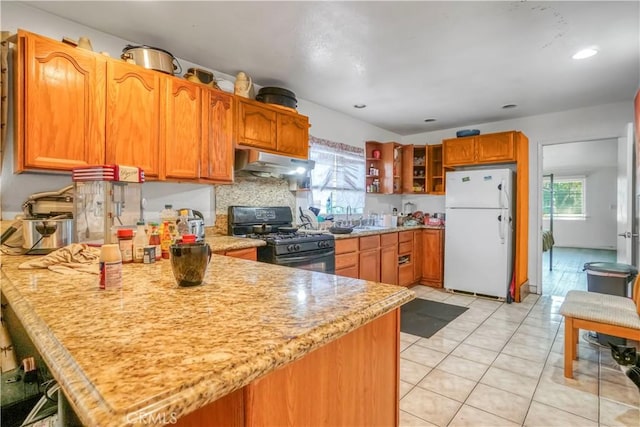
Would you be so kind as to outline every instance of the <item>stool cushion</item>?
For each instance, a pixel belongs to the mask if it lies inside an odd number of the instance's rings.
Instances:
[[[636,311],[636,307],[632,299],[613,295],[582,291],[569,291],[563,303],[560,308],[560,314],[569,317],[636,329],[640,329],[640,317]]]

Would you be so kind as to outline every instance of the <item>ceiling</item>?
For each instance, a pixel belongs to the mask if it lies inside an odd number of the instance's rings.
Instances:
[[[640,3],[636,1],[538,2],[527,1],[419,2],[384,2],[372,1],[344,2],[195,2],[173,1],[109,2],[47,1],[26,3],[38,8],[124,39],[162,48],[187,61],[231,75],[244,70],[259,86],[280,86],[294,91],[296,96],[402,135],[413,134],[609,103],[631,101],[640,83]],[[587,46],[596,46],[600,54],[580,62],[570,58],[576,51]],[[354,109],[353,104],[367,104],[365,109]],[[505,104],[516,104],[517,108],[501,109]],[[436,122],[424,123],[426,118],[435,118]]]

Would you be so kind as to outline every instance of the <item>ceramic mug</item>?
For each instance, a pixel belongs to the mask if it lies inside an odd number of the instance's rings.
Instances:
[[[205,275],[206,270],[212,254],[210,247],[207,243],[189,243],[185,244],[176,244],[170,246],[170,260],[173,273],[178,285],[183,287],[196,286],[201,284]]]

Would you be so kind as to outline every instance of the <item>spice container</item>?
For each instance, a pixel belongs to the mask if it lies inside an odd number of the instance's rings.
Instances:
[[[134,234],[132,229],[119,229],[117,232],[118,243],[121,254],[122,259],[122,263],[129,263],[133,262],[133,236]]]
[[[100,288],[105,290],[121,288],[122,286],[122,257],[118,244],[106,244],[102,246],[99,264],[100,266]]]

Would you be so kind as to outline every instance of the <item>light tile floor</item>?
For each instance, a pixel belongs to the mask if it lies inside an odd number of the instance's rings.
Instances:
[[[407,426],[599,426],[640,426],[640,393],[635,386],[620,370],[610,355],[610,350],[591,344],[581,336],[578,362],[574,362],[574,379],[565,379],[563,375],[564,327],[563,318],[558,313],[563,297],[530,295],[520,304],[510,304],[419,286],[412,288],[420,298],[470,307],[467,311],[428,339],[401,333],[400,399],[400,426]]]

